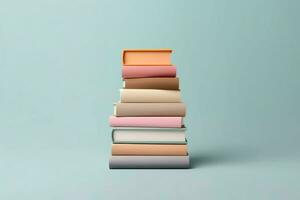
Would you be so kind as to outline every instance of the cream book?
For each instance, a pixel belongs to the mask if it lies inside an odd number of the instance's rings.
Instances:
[[[129,128],[121,127],[116,127],[116,128],[112,130],[112,137],[113,143],[130,143],[135,144],[133,143],[148,144],[186,144],[185,131],[185,127],[179,128],[141,128],[127,127]]]
[[[120,101],[126,103],[174,103],[181,102],[180,93],[180,91],[176,90],[170,90],[150,89],[120,89]]]

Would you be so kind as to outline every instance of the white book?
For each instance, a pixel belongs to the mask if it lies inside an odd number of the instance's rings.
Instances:
[[[177,144],[186,144],[185,132],[185,128],[116,128],[118,129],[113,129],[112,135],[114,144],[115,143],[146,143]]]

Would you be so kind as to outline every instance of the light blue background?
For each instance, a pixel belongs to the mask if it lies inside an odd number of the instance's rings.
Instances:
[[[300,199],[300,149],[299,145],[300,135],[299,123],[300,119],[300,50],[299,1],[261,0],[244,1],[240,0],[219,1],[215,0],[183,1],[147,0],[110,1],[94,0],[48,0],[6,1],[2,0],[0,7],[0,199],[6,200],[15,199],[33,200],[82,199],[219,199]],[[189,149],[192,159],[192,170],[108,170],[111,138],[107,120],[113,109],[112,103],[118,100],[118,90],[121,86],[120,55],[122,48],[170,48],[174,50],[173,63],[177,65],[183,97],[189,111],[185,121],[188,128]]]

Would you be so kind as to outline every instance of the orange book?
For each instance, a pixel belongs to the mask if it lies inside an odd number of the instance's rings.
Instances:
[[[147,65],[154,66],[160,66],[165,65],[167,66],[171,65],[171,56],[172,50],[168,49],[124,49],[122,52],[122,65],[125,66],[143,66]]]
[[[143,155],[172,156],[183,156],[187,155],[187,145],[181,144],[112,144],[112,155]]]

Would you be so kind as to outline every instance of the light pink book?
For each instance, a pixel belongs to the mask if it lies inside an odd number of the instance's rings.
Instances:
[[[174,66],[122,66],[122,75],[123,79],[128,78],[134,78],[153,77],[176,77],[176,67]]]
[[[115,127],[148,127],[167,128],[181,128],[183,124],[183,120],[182,117],[120,117],[110,116],[109,121],[110,126]]]

